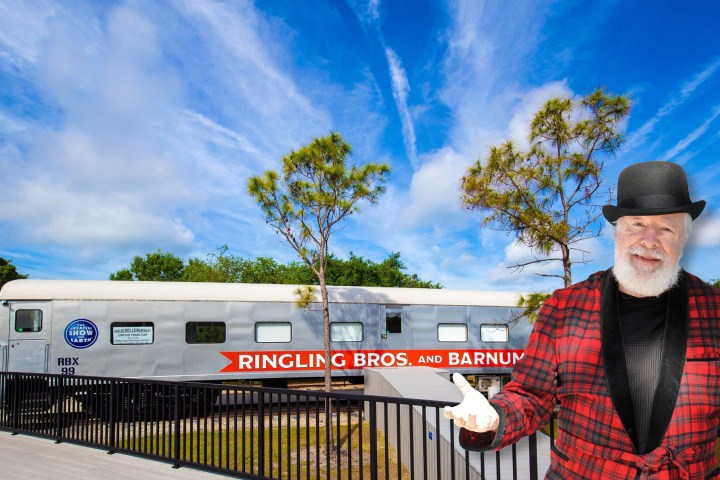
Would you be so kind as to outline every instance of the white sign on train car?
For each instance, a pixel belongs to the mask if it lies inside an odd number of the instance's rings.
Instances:
[[[153,344],[153,328],[146,326],[112,326],[112,344],[117,345],[134,345]]]

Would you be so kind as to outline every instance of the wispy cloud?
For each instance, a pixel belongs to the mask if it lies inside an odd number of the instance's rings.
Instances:
[[[677,156],[684,151],[707,131],[711,125],[720,114],[720,104],[717,104],[708,118],[700,125],[665,153],[662,158],[666,160],[671,160],[676,159]],[[689,159],[686,157],[683,161],[678,163],[684,163]]]
[[[693,222],[693,230],[690,238],[686,250],[690,249],[708,247],[720,247],[720,211],[712,208],[713,200],[708,198],[707,200],[710,208],[707,208],[699,218]],[[720,278],[720,272],[713,271],[714,278]],[[707,262],[707,257],[698,259],[702,262]],[[717,194],[714,199],[718,198]]]
[[[187,118],[190,122],[196,123],[199,127],[204,129],[208,134],[207,142],[223,146],[237,148],[253,155],[258,155],[261,153],[254,144],[249,141],[245,135],[222,126],[205,116],[197,112],[191,111],[185,111]]]
[[[94,30],[95,22],[63,14],[49,19],[46,37],[35,41],[39,51],[29,57],[45,99],[61,113],[55,125],[49,126],[41,120],[25,119],[21,130],[5,129],[3,133],[8,144],[14,145],[22,160],[9,165],[5,173],[19,179],[13,196],[4,196],[0,201],[0,219],[17,225],[16,236],[29,244],[50,245],[73,248],[80,257],[107,255],[119,246],[131,242],[146,246],[162,237],[167,245],[185,247],[192,242],[193,233],[174,213],[177,209],[191,204],[190,179],[164,151],[163,141],[156,134],[172,123],[168,113],[176,97],[178,81],[162,64],[152,23],[130,8],[119,7],[109,12],[103,34]],[[77,29],[80,24],[88,30]]]
[[[504,288],[528,291],[551,291],[563,284],[557,277],[562,277],[563,273],[562,265],[560,261],[561,255],[559,251],[555,249],[547,256],[539,254],[521,242],[513,241],[507,243],[503,251],[504,257],[488,272],[491,278]],[[591,237],[579,242],[571,253],[571,261],[573,265],[578,265],[589,260],[602,260],[606,262],[608,257],[612,258],[612,253],[596,238]],[[591,257],[582,252],[592,252]],[[575,282],[580,279],[574,277]],[[554,259],[549,261],[543,260]]]
[[[56,14],[61,9],[52,1],[43,2],[41,1],[32,3],[20,0],[0,2],[0,59],[16,68],[29,72],[30,67],[34,63],[41,47],[37,44],[47,35],[46,20]]]
[[[513,140],[516,144],[522,148],[528,148],[528,139],[529,127],[536,112],[543,106],[545,102],[551,98],[560,97],[568,97],[572,98],[574,94],[569,88],[567,80],[563,80],[542,85],[538,87],[529,89],[519,100],[513,107],[513,115],[509,122],[508,131],[508,138]]]
[[[379,19],[379,14],[380,16],[379,10],[380,0],[368,0],[367,5],[367,11],[371,18],[376,21]]]
[[[400,60],[394,52],[390,48],[386,48],[386,55],[390,72],[392,85],[392,92],[401,121],[406,154],[413,165],[416,165],[417,160],[416,139],[412,118],[408,106],[408,95],[410,88],[407,77],[403,68]]]
[[[16,225],[11,235],[27,244],[69,249],[84,261],[163,248],[182,254],[205,243],[210,250],[223,243],[240,244],[242,232],[265,232],[260,214],[245,193],[245,179],[272,165],[276,169],[281,157],[314,134],[326,134],[332,123],[330,117],[301,92],[285,62],[287,47],[248,3],[227,6],[220,3],[196,1],[178,5],[177,15],[196,26],[193,47],[184,50],[180,62],[172,64],[164,52],[187,40],[169,10],[162,12],[121,5],[98,11],[80,8],[45,18],[44,11],[53,12],[53,4],[34,4],[13,10],[15,17],[47,19],[26,32],[18,31],[8,50],[33,73],[29,78],[58,113],[56,122],[24,118],[5,110],[0,117],[0,129],[3,175],[32,180],[16,182],[14,195],[0,198],[0,222]],[[198,61],[206,67],[200,79],[195,76]],[[195,100],[198,91],[204,92],[204,103]],[[10,230],[0,232],[4,240]],[[198,58],[210,52],[210,58]]]
[[[348,2],[358,18],[364,25],[374,28],[378,27],[378,21],[380,20],[381,12],[380,10],[381,0],[348,0]]]
[[[232,119],[234,130],[243,130],[256,147],[271,154],[270,158],[274,158],[307,141],[308,127],[312,126],[316,136],[331,130],[332,121],[329,115],[320,108],[299,88],[292,72],[289,45],[280,40],[272,26],[254,8],[252,4],[243,2],[228,4],[206,1],[188,2],[183,13],[194,25],[203,43],[203,52],[210,52],[211,57],[202,59],[209,71],[204,73],[213,79],[204,87],[199,83],[192,86],[202,89],[215,102],[214,106],[225,116]],[[268,131],[282,132],[282,135],[268,135]]]
[[[443,82],[436,93],[452,113],[453,123],[445,145],[433,151],[419,153],[408,188],[396,190],[390,198],[384,198],[382,207],[369,215],[365,212],[361,221],[387,249],[394,251],[401,247],[403,253],[407,252],[409,266],[425,277],[448,284],[463,284],[471,289],[487,283],[489,251],[483,250],[483,261],[467,253],[473,249],[474,241],[468,241],[468,233],[479,230],[480,219],[477,214],[461,209],[459,181],[476,158],[483,156],[489,146],[519,132],[534,106],[545,101],[549,95],[567,93],[567,86],[562,82],[556,82],[523,92],[518,85],[504,81],[534,49],[537,38],[534,34],[542,22],[513,22],[506,12],[493,10],[489,5],[470,1],[451,2],[451,25],[444,38],[447,42],[447,51],[442,64]],[[407,105],[407,80],[393,51],[387,48],[387,56],[393,80],[393,94],[403,121],[404,138],[407,142],[412,124]]]
[[[691,78],[683,83],[679,89],[678,94],[660,108],[654,116],[631,134],[628,138],[624,148],[630,150],[644,143],[652,133],[659,122],[672,113],[679,107],[689,100],[697,90],[715,74],[720,68],[720,59],[716,59]]]

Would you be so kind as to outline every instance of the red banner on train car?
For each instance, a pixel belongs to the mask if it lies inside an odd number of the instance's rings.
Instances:
[[[369,367],[429,366],[439,368],[469,368],[512,367],[523,356],[523,350],[371,350],[331,352],[332,370],[359,370]],[[320,351],[295,351],[291,352],[261,351],[259,352],[219,352],[231,362],[219,372],[223,373],[232,372],[249,372],[323,370],[325,366],[324,353]]]

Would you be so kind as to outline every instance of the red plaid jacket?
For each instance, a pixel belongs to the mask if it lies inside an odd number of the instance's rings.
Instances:
[[[522,359],[516,364],[512,380],[491,402],[500,413],[501,423],[497,435],[479,434],[461,429],[460,442],[463,447],[474,450],[501,448],[516,442],[548,422],[555,405],[559,403],[558,424],[559,433],[551,455],[551,465],[546,475],[547,479],[572,479],[623,480],[636,478],[669,479],[719,479],[720,473],[715,455],[720,404],[720,291],[683,271],[679,285],[671,290],[664,339],[660,377],[652,409],[649,436],[650,453],[638,454],[638,444],[624,352],[620,332],[617,285],[611,271],[595,273],[588,280],[555,292],[541,310]]]

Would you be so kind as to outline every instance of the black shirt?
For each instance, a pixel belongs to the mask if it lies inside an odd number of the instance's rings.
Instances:
[[[664,332],[667,313],[667,305],[669,296],[666,292],[658,297],[650,297],[638,298],[620,293],[620,319],[623,345],[625,353],[636,425],[638,434],[640,453],[645,453],[648,431],[654,396],[658,381],[661,362]]]

